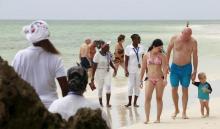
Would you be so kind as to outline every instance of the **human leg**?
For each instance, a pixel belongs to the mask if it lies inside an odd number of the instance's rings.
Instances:
[[[146,125],[149,121],[150,111],[151,106],[151,102],[153,91],[155,87],[154,88],[153,84],[149,81],[146,82],[145,91],[145,111],[146,119],[145,123]]]
[[[157,108],[157,121],[156,119],[155,123],[160,123],[160,117],[162,112],[163,106],[163,100],[162,100],[164,89],[165,88],[163,84],[163,80],[160,80],[160,82],[159,80],[155,86],[156,90],[156,94]]]
[[[172,88],[172,98],[174,103],[175,109],[174,114],[173,112],[172,118],[175,119],[179,112],[178,102],[179,98],[178,91],[178,87],[174,87],[176,88]]]
[[[203,100],[200,100],[200,106],[201,116],[203,119],[204,115],[204,104]]]
[[[182,105],[183,109],[182,116],[183,119],[188,119],[188,117],[186,114],[188,99],[188,88],[184,88],[183,86],[182,91]]]
[[[109,72],[107,72],[105,76],[104,83],[104,85],[106,89],[106,105],[107,107],[111,107],[110,101],[111,95],[111,73]]]
[[[102,107],[103,107],[102,98],[103,89],[104,83],[104,79],[96,77],[95,80],[96,83],[98,88],[98,92],[99,102]],[[98,73],[97,72],[97,74],[98,74]]]
[[[210,113],[209,104],[209,100],[208,100],[206,101],[205,102],[206,113],[205,117],[209,117],[209,111]]]
[[[177,74],[178,69],[176,69],[175,65],[172,65],[171,68],[170,78],[170,82],[172,87],[172,97],[175,108],[175,110],[172,116],[172,117],[174,120],[179,112],[178,102],[179,100],[178,90],[179,80],[180,80],[179,77],[178,72]]]
[[[140,80],[139,73],[136,73],[135,79],[134,82],[135,80],[134,91],[134,95],[135,93],[134,100],[134,105],[133,103],[134,107],[139,107],[139,105],[137,105],[137,101],[140,91],[140,86],[139,88],[140,84]]]
[[[135,76],[134,75],[130,73],[128,77],[128,100],[129,100],[128,104],[125,105],[125,107],[127,107],[131,106],[132,96],[133,92],[133,88],[135,84],[134,81]]]

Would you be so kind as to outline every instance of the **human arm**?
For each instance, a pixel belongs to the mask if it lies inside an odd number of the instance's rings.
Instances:
[[[212,88],[210,84],[208,82],[208,88],[210,95],[212,92]]]
[[[197,87],[199,86],[200,82],[197,82],[193,81],[192,84]]]
[[[169,63],[171,52],[174,46],[174,41],[176,37],[174,37],[176,36],[172,37],[168,45],[166,53],[167,62],[169,65]]]
[[[129,76],[128,67],[129,56],[125,55],[125,76],[128,77]]]
[[[164,80],[165,86],[167,84],[167,80],[168,68],[168,64],[166,55],[162,54],[162,68]]]
[[[197,41],[195,41],[193,47],[193,69],[192,78],[191,76],[192,81],[194,81],[196,77],[198,64],[198,52],[197,45]]]
[[[63,97],[67,95],[69,90],[68,88],[68,84],[67,77],[65,76],[61,76],[63,77],[58,77],[57,80],[60,86],[62,93],[62,95]]]
[[[114,72],[113,76],[116,76],[117,74],[117,72],[116,67],[115,69],[113,62],[112,64],[112,60],[110,60],[110,66],[113,68]]]
[[[92,65],[92,73],[91,82],[93,83],[94,82],[94,78],[97,67],[98,63],[95,63],[95,61]]]
[[[140,79],[141,85],[140,86],[142,89],[143,85],[143,77],[147,68],[147,52],[143,57],[142,63],[141,67],[142,65],[140,75]]]

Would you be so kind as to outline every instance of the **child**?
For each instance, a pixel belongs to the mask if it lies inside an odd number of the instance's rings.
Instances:
[[[201,109],[202,118],[209,117],[209,95],[212,91],[212,89],[209,83],[207,82],[206,81],[206,74],[202,72],[198,74],[198,77],[200,82],[192,82],[193,84],[194,85],[198,87],[198,97],[200,101]],[[204,107],[206,110],[206,115],[204,115]]]

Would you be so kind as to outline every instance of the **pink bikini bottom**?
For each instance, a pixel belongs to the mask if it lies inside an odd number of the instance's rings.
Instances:
[[[163,75],[161,78],[155,77],[150,77],[144,80],[150,79],[148,80],[152,82],[151,83],[155,86],[158,81],[164,79]]]

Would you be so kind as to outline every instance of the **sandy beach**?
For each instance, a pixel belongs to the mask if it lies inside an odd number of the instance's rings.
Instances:
[[[189,114],[190,119],[185,120],[180,117],[181,115],[174,120],[168,115],[166,115],[172,112],[166,111],[165,112],[163,116],[160,124],[156,124],[152,122],[148,124],[147,125],[142,122],[140,122],[131,126],[123,127],[119,129],[123,129],[143,129],[147,128],[148,129],[187,129],[219,129],[220,123],[220,114],[219,110],[220,106],[220,103],[218,103],[220,100],[219,96],[218,98],[212,98],[210,102],[211,112],[210,117],[206,118],[201,118],[200,115],[199,105],[198,104],[194,105],[191,105],[188,111],[188,116]]]
[[[199,101],[197,97],[197,88],[190,84],[189,91],[189,101],[188,106],[187,113],[190,119],[185,120],[181,118],[181,112],[175,120],[171,118],[171,114],[172,114],[174,110],[174,106],[172,101],[171,92],[171,87],[169,83],[165,90],[164,96],[163,98],[164,102],[164,106],[160,124],[153,123],[156,117],[156,107],[155,92],[152,99],[151,112],[151,117],[150,115],[151,120],[149,124],[144,124],[145,119],[144,104],[144,90],[142,90],[139,99],[138,104],[141,106],[138,108],[130,107],[132,108],[125,108],[124,106],[127,102],[127,85],[126,87],[127,82],[125,78],[121,75],[113,80],[112,95],[111,101],[112,105],[111,109],[104,107],[103,110],[105,110],[108,116],[111,120],[113,129],[132,129],[136,128],[141,129],[147,128],[152,129],[156,128],[159,129],[187,129],[185,128],[192,129],[218,129],[220,125],[219,121],[220,119],[220,111],[219,113],[220,105],[220,98],[218,94],[219,90],[218,85],[220,84],[220,80],[211,80],[210,82],[214,90],[210,97],[211,97],[210,102],[210,118],[201,118],[200,111],[200,106]],[[96,98],[97,98],[97,91],[92,91],[88,89],[85,96],[93,100],[98,102]],[[180,112],[182,108],[181,100],[179,103]],[[181,95],[181,90],[179,89],[180,97]]]
[[[198,72],[206,72],[208,81],[212,86],[213,92],[210,96],[210,117],[204,119],[200,118],[200,106],[197,97],[197,88],[191,85],[189,88],[189,97],[188,112],[189,120],[181,120],[181,113],[175,121],[170,117],[174,109],[171,93],[171,87],[169,83],[165,89],[163,98],[164,102],[164,106],[160,125],[151,123],[156,119],[156,108],[155,93],[152,99],[151,122],[148,126],[142,123],[145,121],[144,102],[144,90],[141,90],[140,96],[138,100],[139,108],[125,108],[124,105],[128,102],[127,93],[127,79],[124,75],[124,71],[120,68],[119,69],[117,77],[112,79],[112,95],[111,100],[112,108],[103,108],[112,122],[112,129],[125,129],[138,128],[140,129],[144,128],[183,129],[189,128],[190,129],[218,129],[220,124],[219,120],[220,118],[220,113],[218,112],[220,108],[220,95],[217,93],[220,93],[220,77],[219,75],[220,71],[218,68],[220,64],[219,41],[220,43],[220,21],[192,21],[193,35],[198,39],[199,57],[199,61]],[[72,21],[67,22],[65,21],[57,22],[59,21],[50,21],[53,41],[56,47],[60,50],[66,70],[77,63],[78,59],[79,47],[85,37],[92,36],[91,38],[96,39],[102,38],[105,40],[110,40],[114,42],[117,34],[123,30],[123,33],[127,36],[125,46],[131,43],[129,36],[134,31],[141,34],[142,42],[143,46],[148,47],[153,39],[159,37],[165,42],[165,50],[171,35],[179,33],[186,21],[174,21],[168,22],[160,21],[156,22],[148,21],[135,21],[136,24],[132,21],[123,22],[111,21],[106,22],[102,21],[91,22],[87,21],[82,22]],[[16,53],[20,50],[29,46],[25,39],[20,33],[22,26],[26,25],[30,21],[1,21],[0,24],[2,28],[0,31],[2,38],[0,38],[0,46],[1,56],[10,63]],[[88,88],[84,96],[98,103],[97,90],[93,91],[88,87]],[[114,43],[111,47],[112,53],[114,49]],[[182,105],[180,101],[179,105],[180,109]],[[59,85],[58,87],[58,92],[60,96]],[[180,97],[181,95],[181,90],[179,89]],[[90,25],[91,29],[86,25]],[[5,30],[9,30],[6,34]],[[103,99],[105,96],[103,93]],[[104,102],[105,105],[105,98]]]

